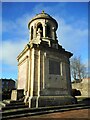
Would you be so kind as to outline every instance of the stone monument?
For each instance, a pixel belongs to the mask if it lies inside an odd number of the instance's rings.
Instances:
[[[43,11],[42,13],[38,14],[28,22],[28,28],[30,32],[29,34],[30,36],[29,42],[25,47],[21,53],[19,54],[17,58],[18,62],[18,84],[17,88],[18,90],[23,89],[25,97],[24,102],[29,102],[29,107],[38,107],[43,106],[41,107],[48,106],[57,106],[63,104],[71,104],[73,100],[73,98],[71,95],[71,88],[70,69],[70,63],[69,59],[72,55],[73,54],[65,50],[60,44],[59,46],[58,42],[56,32],[58,25],[57,21],[49,15]]]

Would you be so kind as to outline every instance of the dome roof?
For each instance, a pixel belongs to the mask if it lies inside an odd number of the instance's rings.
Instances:
[[[48,14],[43,11],[41,12],[43,13],[36,14],[36,16],[30,20],[29,24],[28,25],[29,28],[30,23],[35,20],[38,19],[46,19],[53,20],[56,24],[57,28],[58,26],[58,25],[55,19],[53,18]]]

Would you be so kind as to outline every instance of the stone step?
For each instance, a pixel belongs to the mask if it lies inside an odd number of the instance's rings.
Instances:
[[[18,108],[16,109],[21,108],[28,107],[28,103],[26,106],[25,103],[21,102],[18,103],[17,101],[15,104],[11,102],[10,104],[8,103],[7,105],[6,103],[4,107],[3,105],[0,109],[1,110],[5,111],[6,110],[15,109]],[[58,106],[46,107],[42,108],[45,110],[46,109],[50,110],[48,109],[55,109],[65,107],[63,108],[70,107],[78,106],[77,104],[72,104],[74,105],[67,105],[63,106],[62,104],[62,106]],[[79,104],[80,107],[80,105],[83,106],[85,105],[83,104]],[[40,106],[39,109],[41,108]],[[34,109],[33,107],[32,109]],[[3,104],[4,104],[4,103],[3,102]],[[36,108],[35,107],[35,109],[36,109]]]
[[[58,109],[60,108],[56,109],[51,109],[49,110],[41,108],[34,109],[23,109],[23,113],[22,110],[20,113],[19,109],[17,112],[16,110],[16,113],[12,114],[8,114],[4,115],[3,114],[2,112],[3,118],[3,119],[7,120],[6,119],[14,118],[23,117],[35,115],[39,115],[44,114],[56,112],[61,112],[71,110],[85,109],[89,108],[88,109],[90,108],[90,106],[78,106],[76,107],[69,107],[71,108],[67,107],[66,108],[62,108]],[[26,111],[28,110],[28,112]],[[15,109],[14,111],[15,112]],[[8,112],[7,111],[7,113],[8,113]]]
[[[1,110],[7,110],[14,109],[23,108],[27,108],[29,106],[24,104],[20,104],[18,105],[13,106],[15,105],[6,105],[6,106],[1,108]]]
[[[4,104],[5,102],[6,106],[10,106],[21,105],[25,105],[25,103],[23,102],[17,102],[13,103],[15,102],[8,103],[3,101]]]
[[[20,103],[24,101],[20,100],[16,100],[18,101],[10,100],[3,100],[4,103],[8,103],[8,104],[12,103],[16,104],[14,103]]]
[[[6,116],[12,114],[10,115],[15,114],[25,113],[32,112],[42,111],[49,110],[54,110],[58,109],[69,108],[82,107],[87,106],[83,104],[79,104],[81,105],[71,105],[61,106],[47,107],[31,108],[28,108],[28,105],[26,108],[25,106],[21,108],[20,106],[15,108],[15,107],[12,109],[7,109],[9,108],[5,109],[2,109],[2,115]],[[23,109],[22,110],[22,108],[23,108]]]
[[[12,109],[13,111],[13,109],[17,109],[18,111],[18,107],[21,111],[22,109],[20,108],[26,108],[26,110],[36,111],[37,110],[41,110],[39,109],[43,110],[49,110],[54,109],[67,108],[71,108],[81,106],[87,106],[84,104],[78,104],[66,105],[58,106],[46,107],[32,108],[28,108],[28,103],[27,105],[23,104],[25,105],[19,105],[11,106],[13,105],[4,107],[3,106],[2,110],[5,111]],[[42,108],[43,108],[44,109],[42,109]]]
[[[6,105],[7,104],[3,103],[3,101],[0,101],[0,107],[5,107]]]

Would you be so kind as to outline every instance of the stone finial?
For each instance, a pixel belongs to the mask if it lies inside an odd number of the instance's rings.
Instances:
[[[45,13],[43,9],[42,12],[43,13]]]

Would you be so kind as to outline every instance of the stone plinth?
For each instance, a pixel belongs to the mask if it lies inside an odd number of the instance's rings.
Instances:
[[[11,100],[15,100],[15,101],[23,98],[24,96],[24,90],[23,89],[21,90],[12,90],[11,99]]]
[[[75,99],[73,97],[69,96],[41,96],[39,97],[33,97],[31,100],[31,105],[32,109],[34,107],[41,107],[54,106],[66,105],[70,104],[74,104],[75,103]]]

